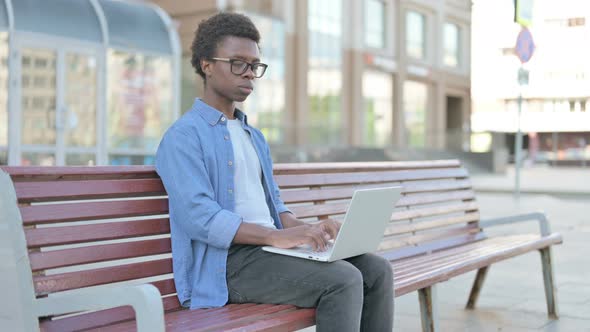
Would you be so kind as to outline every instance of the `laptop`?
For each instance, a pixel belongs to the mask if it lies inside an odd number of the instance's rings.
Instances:
[[[336,239],[329,245],[327,250],[322,252],[313,251],[310,245],[286,249],[269,246],[261,247],[268,252],[324,262],[330,262],[376,251],[382,239],[386,227],[391,218],[395,205],[401,194],[401,187],[386,187],[388,188],[360,189],[355,191]]]

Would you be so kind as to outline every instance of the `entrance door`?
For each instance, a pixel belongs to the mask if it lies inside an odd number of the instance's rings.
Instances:
[[[446,99],[446,147],[451,150],[462,150],[463,146],[463,99],[459,97],[447,96]]]
[[[97,52],[80,51],[72,49],[40,46],[36,43],[23,43],[17,46],[21,77],[16,96],[20,96],[20,104],[16,104],[20,120],[20,149],[20,165],[96,165],[97,155],[97,100],[98,81],[97,72]]]

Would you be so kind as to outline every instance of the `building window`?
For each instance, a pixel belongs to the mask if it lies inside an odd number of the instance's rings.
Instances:
[[[119,165],[136,164],[152,164],[158,144],[164,132],[171,124],[173,120],[172,101],[172,64],[169,58],[110,50],[108,56],[108,67],[109,77],[107,95],[108,110],[107,115],[107,137],[109,153],[109,164]]]
[[[408,56],[418,59],[425,59],[426,55],[426,19],[424,15],[415,11],[408,11],[406,15],[406,51]]]
[[[451,67],[459,67],[460,59],[460,30],[458,25],[451,23],[444,23],[443,34],[444,45],[443,56],[443,61],[444,65]]]
[[[310,112],[309,117],[308,137],[311,144],[334,145],[342,144],[341,136],[342,126],[341,103],[341,88],[342,74],[341,70],[342,60],[342,0],[309,0],[308,5],[309,54],[308,91]]]
[[[244,109],[247,113],[249,122],[261,130],[267,140],[271,143],[279,144],[284,142],[284,135],[286,128],[284,119],[285,109],[285,65],[286,61],[285,54],[285,25],[283,21],[271,17],[252,14],[248,14],[258,28],[261,34],[264,38],[261,44],[261,61],[269,65],[269,66],[264,76],[256,81],[256,87],[253,93],[248,97],[244,103]]]
[[[423,83],[412,81],[405,81],[403,89],[403,104],[405,124],[407,144],[410,147],[425,147],[426,125],[426,113],[428,102],[428,86]]]
[[[362,84],[364,102],[363,123],[363,145],[374,147],[382,147],[391,145],[392,139],[393,109],[392,91],[393,91],[392,75],[384,72],[373,70],[366,70],[363,75],[363,86]]]
[[[365,5],[365,36],[366,46],[371,48],[380,49],[385,48],[385,21],[386,6],[384,2],[379,0],[366,0]]]

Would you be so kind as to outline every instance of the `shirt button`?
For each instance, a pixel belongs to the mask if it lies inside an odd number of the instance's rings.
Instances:
[[[229,140],[229,136],[227,135],[225,135],[224,138],[225,140]]]
[[[233,162],[232,161],[228,161],[228,165],[231,166],[233,165]]]
[[[221,121],[223,122],[227,120],[226,119],[225,117],[221,117]]]

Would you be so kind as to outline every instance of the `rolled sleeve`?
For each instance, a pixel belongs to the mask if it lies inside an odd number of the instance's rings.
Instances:
[[[239,227],[242,222],[242,218],[236,214],[226,210],[220,210],[218,214],[213,218],[218,220],[214,220],[211,225],[208,235],[208,243],[216,247],[227,249],[229,248],[237,232]]]

